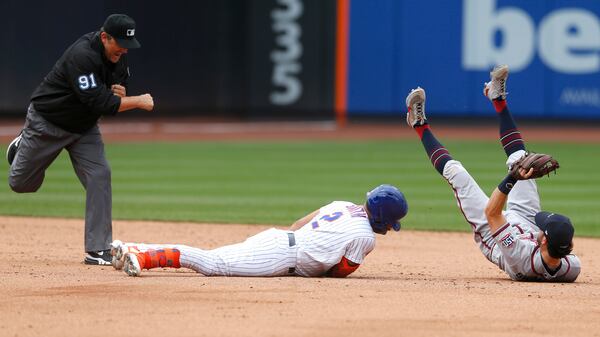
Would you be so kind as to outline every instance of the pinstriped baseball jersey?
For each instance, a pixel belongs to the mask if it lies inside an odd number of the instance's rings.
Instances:
[[[228,276],[283,276],[287,275],[314,276],[322,276],[344,257],[357,264],[361,264],[365,256],[373,250],[375,243],[375,237],[364,208],[350,202],[336,201],[321,208],[314,218],[295,232],[272,228],[250,237],[243,242],[209,250],[181,245],[126,243],[127,251],[146,251],[150,249],[175,248],[180,251],[180,262],[182,267],[188,268],[207,276],[219,275]]]
[[[301,228],[295,232],[298,245],[296,273],[303,276],[315,276],[322,275],[339,262],[344,257],[357,264],[361,264],[366,256],[375,248],[375,236],[365,211],[363,207],[350,202],[340,201],[334,201],[320,209],[317,215]]]

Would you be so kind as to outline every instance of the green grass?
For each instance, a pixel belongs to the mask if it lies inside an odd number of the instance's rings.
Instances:
[[[458,210],[449,186],[432,167],[418,141],[365,141],[361,142],[211,142],[177,143],[111,144],[106,148],[113,175],[113,215],[115,219],[140,219],[229,223],[270,224],[288,224],[331,200],[348,200],[362,204],[366,191],[383,182],[397,185],[406,195],[411,210],[402,223],[405,228],[417,229],[469,231],[468,227]],[[539,180],[543,208],[569,215],[575,224],[578,235],[600,236],[600,151],[597,145],[542,143],[532,143],[528,146],[535,151],[552,153],[561,163],[560,174]],[[0,214],[34,216],[84,217],[85,194],[71,167],[67,154],[63,152],[47,172],[45,184],[36,194],[15,194],[5,183],[0,192]],[[488,194],[505,175],[504,154],[496,142],[449,141],[444,144],[469,170]],[[7,164],[2,160],[1,169],[7,173]]]

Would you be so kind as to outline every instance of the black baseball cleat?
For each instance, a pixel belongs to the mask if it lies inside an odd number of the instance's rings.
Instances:
[[[95,251],[87,252],[84,261],[85,264],[92,265],[112,265],[112,257],[111,253],[109,248],[109,250]]]
[[[19,145],[21,141],[22,137],[21,134],[14,139],[12,140],[7,149],[6,156],[9,165],[12,165],[12,161],[13,162],[17,152]]]

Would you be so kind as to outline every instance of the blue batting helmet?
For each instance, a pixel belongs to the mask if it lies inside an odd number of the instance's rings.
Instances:
[[[399,220],[407,214],[408,210],[408,204],[402,192],[393,186],[384,184],[379,186],[367,193],[367,198],[366,205],[370,216],[369,220],[374,232],[385,235],[388,231],[387,226],[390,225],[395,231],[399,231],[401,226]]]

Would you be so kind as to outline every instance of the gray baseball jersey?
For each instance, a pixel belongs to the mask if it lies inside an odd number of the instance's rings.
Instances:
[[[517,224],[507,223],[491,235],[495,240],[491,254],[492,260],[514,280],[533,281],[544,281],[573,282],[579,274],[581,266],[578,256],[573,255],[568,255],[561,259],[561,263],[559,269],[550,273],[542,260],[540,249],[537,240],[538,233],[526,232]]]
[[[458,205],[466,220],[471,226],[475,241],[486,258],[508,274],[513,280],[524,281],[548,281],[571,282],[575,280],[581,271],[581,263],[577,255],[569,255],[561,260],[561,264],[558,270],[552,273],[544,266],[540,253],[537,237],[540,230],[535,224],[534,217],[541,209],[539,196],[536,183],[534,179],[518,181],[508,196],[507,207],[504,213],[507,223],[494,233],[491,232],[484,212],[489,198],[458,160],[451,160],[446,163],[443,174],[453,189]],[[522,150],[511,154],[506,163],[508,167],[525,154]]]

